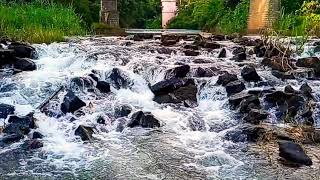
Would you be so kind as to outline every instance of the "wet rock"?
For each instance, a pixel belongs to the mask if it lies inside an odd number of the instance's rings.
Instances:
[[[236,54],[230,59],[233,60],[237,62],[241,62],[245,60],[246,60],[247,56],[245,52],[241,52],[241,53]]]
[[[13,114],[14,114],[15,108],[16,107],[6,104],[0,104],[0,118],[6,119],[8,115]]]
[[[239,106],[242,101],[246,99],[255,96],[246,92],[240,92],[242,93],[238,93],[230,96],[229,99],[229,103],[231,107],[231,109],[234,109]]]
[[[19,141],[25,137],[21,134],[8,134],[4,136],[5,137],[0,138],[0,146],[2,145],[14,143]]]
[[[317,57],[308,57],[306,58],[302,58],[298,59],[298,62],[297,60],[296,66],[300,67],[313,68],[316,75],[319,76],[320,72],[320,59]]]
[[[287,85],[284,90],[285,93],[296,93],[296,92],[292,86],[288,85]]]
[[[180,37],[176,35],[172,35],[169,34],[165,35],[161,35],[161,45],[166,46],[170,46],[175,45],[178,41],[179,43]]]
[[[189,127],[190,127],[192,131],[205,131],[206,129],[206,125],[204,120],[202,119],[204,118],[196,117],[192,117],[188,119]]]
[[[196,45],[188,44],[184,46],[184,49],[197,50],[199,50],[199,47]]]
[[[144,128],[153,128],[160,127],[160,121],[153,116],[150,112],[146,112],[138,111],[132,115],[131,120],[128,125],[128,127],[132,128],[135,127],[140,126]]]
[[[233,55],[235,55],[241,53],[245,53],[246,52],[246,48],[242,46],[236,46],[231,48],[233,49],[231,50]]]
[[[132,84],[129,80],[129,79],[121,70],[117,68],[113,68],[111,72],[107,75],[107,80],[109,80],[111,84],[114,88],[118,89],[118,90],[122,88],[128,88],[130,84]]]
[[[226,91],[228,95],[229,96],[233,94],[239,93],[245,89],[245,87],[244,83],[238,80],[236,81],[234,81],[229,83],[225,86],[226,90]]]
[[[200,55],[200,52],[199,51],[189,50],[185,50],[184,53],[186,56],[196,56]]]
[[[104,117],[100,116],[97,118],[97,123],[100,124],[106,124],[106,119]]]
[[[126,118],[122,117],[123,118],[119,118],[115,121],[117,122],[116,128],[116,132],[122,132],[127,126],[127,124],[130,120]]]
[[[93,128],[91,127],[81,125],[80,124],[76,130],[75,131],[75,135],[77,136],[81,136],[79,137],[83,140],[81,141],[92,141],[93,137],[92,136],[94,132]]]
[[[31,117],[27,116],[22,117],[14,116],[10,116],[8,120],[9,124],[8,125],[4,127],[3,132],[7,134],[12,134],[25,135],[29,133],[30,131],[30,129],[35,128],[35,123]]]
[[[98,81],[96,87],[101,93],[107,93],[111,92],[110,88],[110,84],[104,81]]]
[[[24,150],[31,150],[38,149],[43,147],[43,143],[39,140],[35,139],[31,140],[28,140],[24,142],[21,146]]]
[[[175,40],[166,40],[162,42],[161,41],[161,45],[166,46],[172,46],[176,44],[178,42]]]
[[[211,49],[220,49],[222,46],[219,44],[215,42],[210,42],[206,41],[203,45],[204,48]]]
[[[35,139],[41,139],[45,136],[43,135],[39,132],[36,131],[32,133],[32,137],[30,138]]]
[[[160,47],[155,50],[160,54],[168,54],[169,55],[173,53],[177,53],[176,52],[175,50],[163,47]]]
[[[217,35],[213,35],[209,38],[213,41],[222,41],[226,40],[226,39],[225,35],[223,35],[215,34]]]
[[[190,108],[194,108],[198,106],[197,102],[190,100],[185,100],[184,102],[183,100],[183,105],[186,107]]]
[[[26,126],[30,128],[34,128],[36,127],[35,124],[34,120],[32,116],[10,116],[8,120],[9,123],[18,124],[20,124]]]
[[[255,124],[260,124],[260,122],[268,118],[268,112],[262,110],[256,109],[251,109],[247,115],[245,116],[243,120],[248,123]]]
[[[211,69],[207,68],[198,67],[194,72],[193,77],[210,77],[214,76],[214,74]]]
[[[237,143],[238,142],[243,142],[247,141],[252,142],[256,142],[264,136],[264,135],[269,131],[263,127],[252,125],[246,124],[241,127],[237,129],[230,131],[226,133],[225,138],[226,139],[233,142]]]
[[[306,166],[310,166],[313,164],[311,159],[304,151],[300,145],[295,143],[291,141],[280,141],[278,142],[279,146],[279,156],[285,159],[285,160],[295,164],[299,166],[306,165]]]
[[[121,106],[116,106],[114,109],[115,113],[115,117],[118,118],[123,117],[127,117],[132,111],[132,107],[129,105],[123,105]]]
[[[238,79],[237,75],[231,74],[227,72],[223,73],[225,74],[219,76],[217,82],[218,85],[226,86],[228,83],[235,81],[239,80]]]
[[[94,82],[93,82],[92,78],[86,77],[75,77],[70,80],[70,88],[76,91],[84,91],[86,89],[93,87]]]
[[[290,79],[295,79],[295,76],[292,74],[288,72],[282,72],[277,70],[273,70],[272,69],[271,74],[279,79],[283,80]]]
[[[270,69],[276,70],[282,72],[286,72],[290,70],[293,70],[295,67],[292,62],[294,60],[290,59],[286,58],[288,57],[282,57],[274,56],[270,58],[264,58],[261,63],[263,65],[272,68]]]
[[[177,78],[182,78],[186,77],[186,76],[190,71],[190,66],[188,65],[181,65],[183,66],[178,66],[174,68],[169,70],[166,75],[165,77],[166,79]]]
[[[248,97],[242,100],[239,106],[239,111],[242,113],[247,113],[253,108],[258,109],[262,108],[260,106],[260,101],[258,97],[256,96],[252,96]]]
[[[15,52],[15,56],[21,58],[30,58],[32,59],[37,58],[37,54],[35,48],[32,47],[28,45],[19,43],[11,43],[8,47],[8,49],[13,49]]]
[[[14,63],[14,68],[24,71],[32,71],[37,69],[36,63],[31,60],[32,59],[24,58],[16,58],[16,61]]]
[[[254,82],[261,81],[261,79],[259,75],[257,73],[254,67],[248,66],[246,66],[242,69],[241,74],[242,77],[245,81],[250,82]]]
[[[15,60],[15,54],[14,50],[10,49],[0,49],[0,65],[8,64],[12,64]]]
[[[299,89],[301,93],[305,96],[309,98],[313,98],[312,91],[313,91],[312,88],[307,84],[309,83],[303,83],[300,88],[301,89]]]
[[[84,102],[75,95],[72,91],[68,91],[64,98],[63,103],[61,105],[61,111],[66,114],[67,113],[73,113],[79,109],[87,105],[86,104],[85,102]]]
[[[218,55],[218,58],[226,58],[227,54],[227,52],[225,48],[222,48]]]
[[[87,75],[95,81],[98,82],[99,80],[99,78],[96,74],[90,73],[91,74]]]
[[[186,80],[174,78],[170,79],[167,79],[159,82],[152,86],[151,85],[151,90],[156,96],[159,95],[167,94],[174,91],[175,90],[185,85],[186,81]]]

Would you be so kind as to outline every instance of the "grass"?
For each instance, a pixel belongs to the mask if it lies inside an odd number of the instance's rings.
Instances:
[[[51,3],[47,3],[38,1],[30,3],[5,3],[0,1],[0,36],[3,38],[8,38],[13,40],[22,41],[26,41],[32,43],[47,43],[63,41],[65,36],[84,35],[86,31],[85,27],[84,27],[80,17],[77,16],[72,8],[64,7],[64,6]]]

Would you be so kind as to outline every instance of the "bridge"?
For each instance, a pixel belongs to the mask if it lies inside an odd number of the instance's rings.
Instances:
[[[250,0],[250,9],[248,21],[248,33],[258,33],[264,29],[271,28],[273,24],[279,15],[280,9],[281,8],[280,4],[280,0]],[[101,13],[100,11],[101,22],[105,23],[111,26],[118,27],[119,25],[119,13],[117,3],[118,0],[101,0]],[[179,0],[161,0],[162,10],[162,26],[165,30],[168,23],[175,17],[178,12],[178,8]]]

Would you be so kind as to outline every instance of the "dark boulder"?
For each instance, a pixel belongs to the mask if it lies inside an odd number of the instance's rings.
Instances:
[[[237,62],[241,62],[247,59],[247,56],[245,52],[241,52],[239,53],[234,55],[231,59],[232,60],[236,61]]]
[[[35,125],[34,118],[30,115],[26,115],[28,116],[10,116],[8,120],[9,123],[20,124],[21,124],[30,128],[34,128],[36,127]]]
[[[227,72],[223,73],[225,74],[219,76],[217,82],[218,85],[226,86],[228,83],[235,81],[239,80],[238,79],[237,75],[231,74]]]
[[[246,48],[243,46],[236,46],[232,47],[232,51],[231,49],[233,55],[235,55],[241,53],[245,53],[246,52]]]
[[[169,70],[168,71],[166,74],[165,78],[167,79],[176,78],[182,78],[186,77],[186,76],[190,71],[190,66],[188,65],[181,65]]]
[[[245,122],[253,124],[260,124],[260,122],[268,118],[269,115],[268,112],[262,110],[256,109],[251,109],[249,112],[243,119]]]
[[[242,93],[238,93],[230,96],[229,99],[229,103],[231,107],[231,109],[233,109],[237,108],[240,104],[240,103],[246,99],[253,97],[255,95],[250,94],[246,92],[240,92]]]
[[[178,42],[175,40],[165,40],[161,42],[161,45],[166,46],[172,46],[176,44]]]
[[[301,89],[299,89],[301,93],[305,96],[309,98],[312,98],[313,97],[312,92],[313,91],[312,88],[307,84],[309,83],[303,83],[300,88]]]
[[[0,49],[0,65],[11,64],[16,60],[15,55],[15,54],[14,50],[10,49]]]
[[[95,81],[98,82],[99,80],[99,78],[96,74],[90,73],[91,74],[87,75]]]
[[[201,77],[199,78],[204,77],[210,77],[214,76],[214,74],[210,68],[205,68],[200,67],[196,68],[196,69],[193,74],[193,77]]]
[[[248,97],[242,100],[239,106],[239,111],[242,113],[247,113],[253,108],[258,109],[262,108],[260,106],[260,101],[258,97],[259,96],[252,96]]]
[[[169,79],[161,81],[152,86],[151,85],[151,90],[156,96],[159,95],[167,94],[174,91],[175,90],[185,85],[186,84],[186,80],[174,78],[170,79]]]
[[[261,64],[265,66],[269,67],[274,70],[276,70],[282,72],[286,72],[290,70],[293,70],[295,67],[292,62],[294,60],[290,59],[286,58],[288,57],[282,57],[274,56],[270,58],[267,57],[262,60]]]
[[[227,52],[225,48],[222,48],[219,53],[218,56],[218,58],[226,58],[227,54]]]
[[[199,117],[191,117],[189,118],[188,119],[188,124],[192,131],[205,131],[206,129],[206,124],[203,118]]]
[[[200,52],[199,51],[189,50],[185,50],[183,51],[186,56],[196,56],[200,55]]]
[[[153,116],[150,112],[146,112],[138,111],[132,115],[131,120],[128,125],[128,127],[132,128],[135,127],[140,126],[144,128],[153,128],[160,127],[160,121]]]
[[[123,117],[127,117],[132,111],[132,107],[129,105],[122,105],[120,106],[116,106],[114,109],[115,113],[115,117],[118,118]]]
[[[77,136],[81,136],[79,137],[83,140],[81,141],[92,141],[93,137],[92,136],[94,132],[93,128],[91,127],[81,125],[80,124],[76,130],[75,131],[75,135]]]
[[[108,82],[110,82],[113,87],[117,89],[124,88],[128,88],[132,83],[129,79],[127,75],[121,70],[117,68],[113,68],[110,73],[106,75]]]
[[[30,138],[35,139],[41,139],[45,136],[43,135],[39,132],[36,131],[32,133],[32,137]]]
[[[241,74],[242,77],[245,81],[250,82],[254,82],[261,81],[261,79],[259,75],[257,73],[254,67],[248,66],[246,66],[242,69]]]
[[[174,45],[178,42],[180,41],[180,37],[178,35],[166,34],[165,35],[161,35],[161,45],[166,46],[170,46]]]
[[[6,119],[8,115],[14,114],[15,110],[15,107],[10,105],[4,104],[0,104],[0,118]]]
[[[199,47],[196,45],[188,44],[184,46],[184,49],[197,50],[199,50]]]
[[[84,91],[86,89],[92,88],[94,84],[94,80],[90,77],[74,77],[70,79],[70,89],[77,91]]]
[[[237,143],[238,142],[246,142],[244,141],[252,142],[256,142],[264,136],[268,131],[268,130],[262,127],[253,125],[246,124],[234,130],[230,131],[226,133],[225,138],[226,139],[233,142]]]
[[[169,55],[173,53],[176,53],[176,50],[167,48],[165,47],[158,47],[160,48],[156,48],[156,52],[158,52],[160,54],[168,54]]]
[[[279,71],[277,70],[273,70],[272,69],[271,74],[279,79],[283,80],[290,79],[295,79],[295,77],[292,73]]]
[[[213,35],[209,38],[213,41],[222,41],[226,40],[226,36],[221,34],[216,34],[214,35]]]
[[[96,121],[97,121],[98,124],[106,124],[106,120],[103,116],[99,116]]]
[[[96,87],[101,93],[107,93],[111,92],[110,88],[110,84],[104,81],[98,81]]]
[[[228,95],[229,96],[233,94],[239,93],[244,90],[245,90],[245,86],[244,83],[238,80],[239,81],[234,81],[229,83],[225,86],[226,90],[226,91]]]
[[[131,120],[130,119],[122,117],[123,118],[120,118],[116,119],[116,132],[121,132],[127,127],[127,123]]]
[[[85,102],[84,102],[75,95],[72,91],[68,91],[64,98],[63,103],[61,105],[61,111],[66,114],[67,113],[73,113],[79,109],[87,105],[86,104]]]
[[[30,131],[30,129],[35,128],[35,123],[32,117],[26,116],[22,117],[14,116],[10,116],[8,120],[9,124],[8,125],[4,127],[3,132],[7,134],[16,134],[25,135],[29,133]]]
[[[43,143],[39,140],[35,139],[31,140],[26,140],[21,146],[22,149],[27,150],[33,150],[38,149],[43,147]]]
[[[204,48],[211,49],[220,49],[222,46],[219,44],[215,42],[210,42],[206,41],[203,45]]]
[[[13,43],[8,46],[8,49],[13,49],[15,52],[15,56],[21,58],[33,58],[31,59],[37,58],[37,53],[35,49],[35,48],[32,47],[28,45],[19,43]]]
[[[0,138],[0,146],[5,144],[9,144],[17,142],[24,138],[25,137],[21,134],[8,134],[4,136],[5,137]]]
[[[290,85],[287,85],[284,90],[285,93],[292,93],[292,94],[296,93],[295,89]]]
[[[32,71],[37,69],[36,63],[31,60],[32,59],[24,58],[16,58],[16,61],[14,63],[14,68],[24,71]]]
[[[320,59],[317,57],[305,57],[307,58],[302,58],[298,59],[297,63],[296,61],[296,66],[301,67],[312,68],[316,67],[320,65]]]
[[[302,147],[298,144],[291,141],[280,141],[278,142],[279,146],[279,156],[283,158],[287,161],[295,164],[298,166],[307,165],[305,166],[310,166],[313,164],[311,159],[304,151]]]

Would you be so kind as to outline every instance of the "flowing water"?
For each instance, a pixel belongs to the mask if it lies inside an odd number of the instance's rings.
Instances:
[[[38,150],[27,152],[20,150],[18,142],[0,150],[0,179],[7,179],[260,179],[266,176],[255,171],[265,165],[263,161],[259,164],[255,155],[247,152],[247,144],[235,144],[223,138],[227,131],[234,129],[239,124],[237,114],[229,109],[227,103],[227,96],[224,88],[215,85],[218,76],[207,78],[196,78],[199,85],[198,100],[199,106],[195,108],[189,108],[173,105],[160,105],[152,101],[154,95],[148,86],[164,79],[166,70],[173,67],[178,63],[186,63],[193,67],[210,67],[217,71],[227,70],[239,74],[240,70],[236,62],[217,58],[218,50],[210,51],[202,51],[199,57],[190,57],[184,56],[178,46],[169,48],[178,53],[166,54],[159,54],[156,49],[161,49],[159,41],[153,40],[132,43],[120,38],[99,38],[80,38],[66,43],[55,43],[48,45],[35,45],[39,54],[39,58],[36,62],[39,70],[14,75],[4,72],[1,84],[0,103],[15,104],[17,113],[23,116],[33,110],[37,119],[38,131],[44,135],[44,147]],[[68,114],[59,118],[49,117],[35,109],[61,86],[67,86],[77,92],[78,96],[87,104],[81,115]],[[132,84],[131,88],[118,90],[112,88],[112,93],[106,95],[75,87],[70,81],[73,77],[83,77],[94,71],[99,73],[102,79],[115,67],[119,68],[124,71]],[[114,108],[124,104],[130,104],[135,111],[142,110],[152,112],[164,125],[158,129],[125,128],[123,132],[116,132],[117,123],[114,116]],[[87,125],[95,127],[94,141],[90,143],[83,143],[74,133],[78,125]],[[258,73],[265,79],[276,82],[278,89],[286,85],[263,69],[259,69]],[[62,101],[65,92],[61,92],[56,99],[52,100],[49,105],[52,110],[59,109],[59,105]],[[105,125],[98,124],[97,119],[101,116],[108,120]],[[289,83],[298,87],[303,81],[293,81]],[[230,51],[233,44],[229,42],[224,42]],[[314,91],[318,91],[315,87],[319,82],[313,81]],[[248,88],[254,88],[254,84],[246,84]]]

